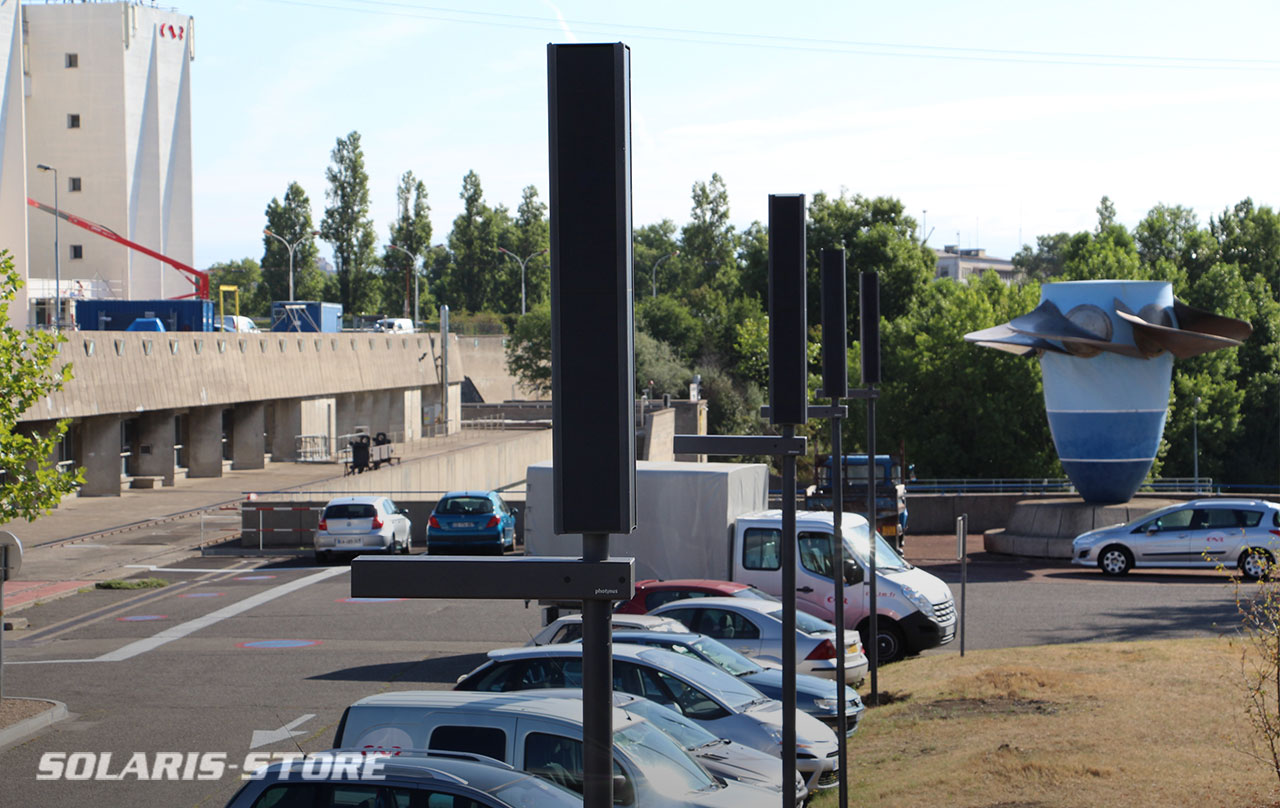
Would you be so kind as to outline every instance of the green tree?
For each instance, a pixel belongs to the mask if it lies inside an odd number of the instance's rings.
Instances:
[[[647,391],[656,399],[668,393],[674,397],[685,397],[692,372],[679,358],[669,345],[648,335],[643,331],[636,331],[634,337],[636,395]]]
[[[514,223],[499,234],[499,246],[509,251],[512,255],[500,254],[503,272],[497,285],[497,309],[504,312],[521,313],[522,284],[520,260],[525,260],[525,276],[523,280],[523,290],[526,308],[549,298],[550,276],[550,262],[549,249],[549,223],[546,217],[548,208],[539,198],[536,187],[531,185],[523,189],[521,202],[517,209]]]
[[[405,171],[397,188],[397,219],[389,228],[390,241],[383,254],[383,299],[387,312],[400,311],[404,317],[414,317],[414,275],[421,272],[420,267],[425,265],[431,245],[432,229],[427,189],[423,182],[416,179],[412,171]],[[424,302],[422,295],[422,280],[419,276],[417,285],[420,310]]]
[[[266,229],[280,238],[263,235],[263,254],[261,265],[265,288],[262,295],[268,314],[271,301],[289,300],[289,251],[280,239],[290,244],[297,244],[293,252],[294,300],[324,300],[325,277],[317,266],[318,248],[312,237],[314,231],[309,197],[297,182],[290,182],[282,201],[273,197],[266,209]]]
[[[660,223],[644,225],[633,232],[633,283],[636,303],[654,297],[655,285],[658,293],[675,294],[678,288],[671,262],[679,248],[676,238],[676,226],[671,219],[663,219]]]
[[[1135,229],[1134,235],[1140,260],[1154,279],[1168,280],[1174,283],[1175,293],[1181,293],[1184,286],[1195,283],[1217,260],[1219,252],[1217,242],[1207,228],[1200,228],[1195,212],[1185,207],[1160,204],[1151,209]]]
[[[702,346],[705,328],[703,322],[692,314],[688,306],[673,296],[661,293],[657,298],[637,296],[635,305],[637,327],[655,338],[667,344],[683,361],[690,362],[697,357]]]
[[[692,205],[689,223],[682,228],[679,264],[687,274],[682,280],[687,289],[709,287],[722,296],[729,297],[736,295],[740,283],[737,262],[737,244],[733,227],[729,221],[730,209],[727,189],[721,176],[714,172],[709,182],[695,182],[692,188]]]
[[[369,270],[374,265],[376,236],[372,220],[369,216],[369,191],[359,133],[353,130],[346,138],[339,138],[331,154],[332,165],[325,172],[330,186],[325,193],[329,203],[320,227],[321,237],[332,245],[342,303],[347,314],[376,313],[380,307],[379,290]]]
[[[244,258],[239,260],[215,263],[209,267],[211,298],[217,306],[222,296],[219,291],[221,286],[228,285],[237,287],[239,300],[239,313],[245,316],[256,317],[268,317],[270,313],[270,298],[263,274],[257,261],[251,258]],[[234,296],[227,294],[225,315],[236,314]]]
[[[58,421],[43,432],[19,428],[19,419],[29,407],[73,378],[70,363],[55,369],[59,351],[58,346],[66,338],[50,332],[20,330],[9,325],[8,308],[23,283],[7,250],[0,250],[0,373],[5,393],[0,399],[0,524],[16,519],[34,520],[55,507],[63,496],[72,492],[83,482],[82,470],[59,472],[53,459],[69,424],[67,420]]]
[[[1056,234],[1037,236],[1035,250],[1028,245],[1023,245],[1011,259],[1014,266],[1022,271],[1029,280],[1040,282],[1049,280],[1060,274],[1063,270],[1064,256],[1072,236],[1064,231]]]
[[[545,394],[551,391],[551,316],[549,303],[543,303],[532,309],[518,320],[513,333],[506,346],[507,370],[519,380],[524,387]]]
[[[1103,196],[1098,208],[1099,221],[1095,231],[1078,233],[1070,239],[1064,252],[1061,280],[1073,281],[1088,280],[1150,280],[1150,270],[1142,265],[1134,238],[1122,225],[1115,223],[1115,210],[1108,197]]]
[[[463,201],[463,211],[455,218],[449,238],[449,247],[453,257],[445,284],[448,296],[447,302],[466,311],[475,312],[490,308],[495,304],[495,280],[501,268],[500,264],[509,260],[498,251],[500,234],[509,226],[510,218],[505,208],[491,209],[485,202],[480,179],[474,171],[469,171],[464,178],[460,197]]]
[[[1280,292],[1280,216],[1269,207],[1256,207],[1252,199],[1246,199],[1210,222],[1210,228],[1220,245],[1222,262],[1239,264],[1248,274],[1261,273],[1270,286],[1274,295]]]

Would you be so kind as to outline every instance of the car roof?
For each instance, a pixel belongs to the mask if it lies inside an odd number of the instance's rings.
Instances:
[[[610,615],[610,623],[624,623],[628,622],[638,625],[656,626],[661,625],[680,624],[673,618],[648,614],[638,614],[614,613]],[[581,622],[584,617],[580,614],[560,616],[555,622],[562,625]]]
[[[487,498],[494,491],[484,490],[460,490],[447,492],[440,500],[456,497],[476,497]]]
[[[776,613],[782,606],[780,602],[729,597],[705,597],[673,601],[654,609],[650,615],[677,607],[690,607],[695,606],[718,607],[768,614]]]
[[[488,657],[495,662],[516,659],[558,657],[581,657],[583,647],[581,644],[550,644],[550,645],[496,649],[488,652]],[[659,664],[662,660],[662,655],[670,654],[683,661],[686,657],[667,650],[640,645],[621,643],[612,643],[612,655],[614,659],[622,659],[630,661],[654,661],[655,653]]]
[[[1264,500],[1245,498],[1214,498],[1212,499],[1199,499],[1186,502],[1177,507],[1276,507],[1280,507],[1275,503]]]
[[[413,780],[442,780],[487,791],[510,782],[514,776],[527,776],[505,763],[494,759],[477,760],[435,754],[425,751],[406,751],[396,755],[382,758],[379,773],[385,777]],[[286,760],[272,763],[265,770],[281,778],[302,773],[307,765],[305,760]],[[335,749],[320,754],[357,754],[363,750]]]
[[[685,578],[683,579],[647,579],[636,582],[635,588],[652,590],[659,589],[694,588],[701,588],[718,590],[728,592],[735,592],[750,588],[751,585],[739,582],[710,579]]]
[[[326,507],[337,504],[347,504],[351,503],[370,504],[375,504],[387,498],[382,495],[354,495],[335,498],[330,500],[326,505]]]
[[[363,707],[387,707],[421,709],[467,709],[478,711],[513,714],[565,721],[577,725],[582,724],[583,710],[580,690],[575,694],[569,689],[560,688],[499,692],[417,690],[381,693],[362,698],[351,705],[352,709]],[[626,717],[615,709],[613,723],[615,730],[627,723]]]

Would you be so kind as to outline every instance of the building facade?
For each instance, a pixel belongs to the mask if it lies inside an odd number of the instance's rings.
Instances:
[[[46,205],[56,208],[107,228],[124,238],[189,265],[193,260],[193,230],[191,120],[191,65],[195,56],[193,18],[176,12],[128,2],[29,3],[21,7],[21,58],[23,66],[26,192],[0,187],[0,207],[8,211],[28,197]],[[58,258],[54,260],[55,216],[30,208],[26,211],[30,299],[28,323],[42,326],[50,320],[49,299],[56,295],[65,300],[80,297],[149,299],[177,297],[194,291],[188,278],[160,261],[63,220],[57,221]],[[63,323],[69,323],[70,307],[64,303]]]
[[[985,250],[980,248],[961,248],[956,245],[946,245],[942,250],[934,249],[937,260],[935,278],[948,278],[965,284],[972,278],[979,277],[988,270],[995,271],[1004,283],[1009,284],[1022,280],[1022,273],[1009,260],[986,255]]]

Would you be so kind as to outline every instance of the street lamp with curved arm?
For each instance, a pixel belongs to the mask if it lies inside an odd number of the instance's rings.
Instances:
[[[413,319],[415,331],[416,330],[419,317],[418,275],[416,268],[417,256],[408,250],[395,244],[388,244],[389,249],[393,249],[406,255],[411,260],[410,270],[413,274],[414,280],[414,317]],[[404,314],[408,316],[408,275],[406,275],[406,295],[404,307]]]
[[[58,236],[58,221],[61,217],[58,204],[58,168],[43,164],[37,164],[36,168],[43,172],[52,172],[54,176],[54,236],[55,258],[55,302],[53,323],[55,331],[60,331],[60,252]]]
[[[514,253],[502,247],[497,247],[499,251],[517,260],[521,268],[521,315],[526,313],[525,269],[528,261],[537,256],[549,252],[549,249],[543,249],[533,253],[522,259]]]
[[[658,267],[662,262],[679,254],[679,249],[672,252],[657,259],[652,268],[652,297],[656,298],[656,272]]]
[[[303,236],[291,244],[282,237],[265,228],[264,227],[263,234],[276,239],[286,247],[289,258],[289,270],[288,279],[289,283],[288,294],[289,301],[294,301],[294,250],[303,242],[320,235],[319,231],[314,230]]]

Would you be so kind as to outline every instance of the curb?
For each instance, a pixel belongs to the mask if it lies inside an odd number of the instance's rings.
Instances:
[[[32,717],[0,730],[0,750],[21,741],[62,720],[66,719],[69,715],[65,704],[56,700],[46,699],[28,699],[24,698],[20,700],[46,702],[50,708]]]

